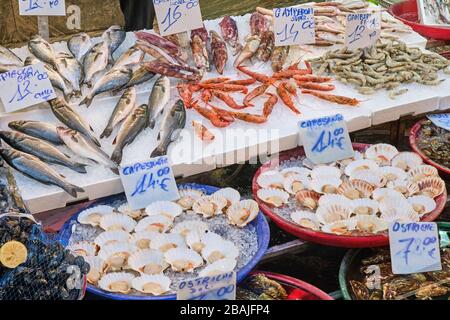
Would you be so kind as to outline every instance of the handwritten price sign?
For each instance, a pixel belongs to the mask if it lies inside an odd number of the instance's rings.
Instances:
[[[446,130],[450,131],[450,114],[446,113],[448,114],[433,114],[427,115],[427,118],[432,121],[435,125]]]
[[[124,187],[128,202],[132,208],[136,210],[144,208],[153,202],[159,200],[165,200],[170,201],[179,199],[179,194],[175,179],[171,168],[167,156],[161,156],[145,162],[140,162],[120,168],[120,176]]]
[[[235,300],[236,294],[236,272],[229,272],[221,275],[201,277],[196,279],[188,280],[180,282],[177,289],[177,300]]]
[[[437,271],[442,269],[441,263],[439,243],[438,230],[436,223],[426,222],[403,223],[395,222],[390,225],[389,232],[390,249],[392,264],[392,270],[394,274],[407,274],[432,271]]]
[[[160,32],[162,36],[170,35],[192,30],[203,27],[203,22],[200,7],[199,0],[153,0]]]
[[[314,11],[312,7],[304,7],[292,6],[294,7],[277,8],[273,9],[274,15],[275,45],[278,46],[294,45],[315,43],[315,32]]]
[[[56,98],[56,96],[47,74],[42,63],[32,65],[0,74],[0,97],[7,112],[12,112]]]
[[[374,45],[379,38],[381,33],[381,14],[378,10],[377,12],[367,13],[350,13],[346,15],[346,34],[345,38],[346,46],[351,50],[361,48],[369,47]]]
[[[320,118],[302,121],[299,123],[301,140],[302,140],[306,155],[313,163],[317,164],[326,163],[349,158],[354,156],[354,153],[347,127],[343,117],[340,113],[333,116],[327,116]]]
[[[39,16],[66,16],[66,11],[65,0],[19,0],[19,11],[20,15]]]

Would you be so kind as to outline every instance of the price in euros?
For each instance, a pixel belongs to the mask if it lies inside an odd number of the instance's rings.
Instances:
[[[152,173],[147,173],[142,176],[138,181],[136,187],[134,191],[131,195],[132,197],[138,194],[144,193],[150,189],[155,189],[158,187],[165,192],[169,192],[168,185],[169,180],[170,182],[170,177],[164,177],[170,173],[170,167],[165,167],[158,170],[156,176]]]
[[[337,147],[342,150],[344,149],[345,136],[343,136],[344,130],[343,128],[337,128],[332,131],[328,130],[323,130],[320,134],[316,142],[313,146],[312,151],[315,152],[320,153],[329,148],[333,148]]]

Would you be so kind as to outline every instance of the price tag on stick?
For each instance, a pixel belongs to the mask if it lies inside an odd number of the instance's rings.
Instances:
[[[448,113],[446,114],[433,114],[427,115],[427,118],[432,121],[435,125],[448,131],[450,131],[450,114]]]
[[[405,223],[395,222],[390,225],[389,232],[389,238],[393,274],[407,274],[442,270],[439,243],[437,223],[427,222],[417,222]]]
[[[66,11],[65,0],[19,0],[19,15],[30,16],[66,16]]]
[[[350,158],[354,156],[354,152],[346,124],[342,115],[340,113],[333,116],[329,116],[308,120],[302,121],[299,123],[301,140],[305,150],[306,155],[313,163],[318,164],[328,163],[339,160]]]
[[[120,167],[120,175],[128,202],[132,208],[136,210],[144,208],[156,201],[170,201],[179,199],[179,194],[174,175],[167,156],[160,156],[162,157],[153,158],[148,161],[140,162],[126,166]]]
[[[160,33],[163,36],[180,33],[204,27],[201,13],[199,0],[186,0],[182,1],[174,0],[153,0]]]
[[[229,273],[211,276],[207,276],[189,280],[181,281],[178,286],[177,291],[177,300],[235,300],[236,296],[236,272],[227,272]]]
[[[346,47],[351,50],[368,47],[375,45],[381,34],[381,11],[373,11],[375,12],[355,13],[350,13],[346,15],[346,20],[345,43]]]
[[[273,9],[274,15],[275,45],[280,46],[306,44],[311,44],[315,43],[315,30],[314,11],[312,7],[304,6],[291,6],[293,7],[277,8]]]
[[[55,92],[51,84],[42,62],[29,66],[17,69],[0,74],[0,97],[7,112],[11,112],[23,109],[56,98]]]

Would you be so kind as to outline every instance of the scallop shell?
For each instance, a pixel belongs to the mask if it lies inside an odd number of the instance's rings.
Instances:
[[[114,230],[116,231],[107,231],[103,232],[97,236],[94,240],[94,243],[100,247],[100,248],[106,245],[107,245],[115,243],[128,242],[130,237],[128,232],[119,230]]]
[[[320,226],[316,216],[314,213],[307,211],[293,211],[290,216],[293,221],[297,224],[305,228],[311,229],[314,230],[319,230]]]
[[[397,148],[389,144],[381,143],[377,144],[375,144],[369,147],[365,152],[365,157],[372,160],[376,161],[378,164],[383,166],[390,165],[391,161],[395,156],[399,154]]]
[[[183,209],[188,210],[192,208],[192,206],[196,200],[200,198],[204,195],[201,191],[193,189],[180,189],[179,192],[180,198],[177,202]]]
[[[364,159],[364,155],[360,152],[359,151],[355,151],[354,153],[354,157],[341,160],[338,160],[337,162],[341,167],[345,167],[349,165],[351,163],[359,160],[363,160]]]
[[[385,211],[381,214],[380,218],[387,222],[417,222],[421,219],[420,218],[419,214],[412,209],[413,208],[404,210],[401,205],[400,207],[390,208],[391,209]]]
[[[239,256],[239,249],[235,246],[233,242],[225,240],[219,241],[213,241],[205,245],[201,252],[202,257],[209,263],[213,263],[218,260],[226,258],[235,259]]]
[[[103,230],[107,231],[111,231],[120,230],[125,231],[129,233],[135,228],[136,224],[136,223],[133,219],[128,216],[123,214],[114,213],[112,214],[104,215],[100,220],[100,226]]]
[[[310,176],[311,172],[311,170],[303,167],[287,167],[289,168],[284,168],[280,173],[286,178],[287,178],[292,175],[299,175],[303,177],[307,178]]]
[[[337,191],[339,195],[340,194],[352,200],[362,198],[369,198],[372,194],[374,187],[366,181],[353,179],[355,180],[346,181],[341,184]]]
[[[111,292],[116,292],[124,294],[128,294],[131,290],[132,286],[132,282],[135,277],[133,274],[125,272],[112,272],[114,273],[109,273],[105,275],[99,280],[98,284],[100,288],[106,291]]]
[[[218,196],[213,197],[208,195],[207,197],[203,197],[198,199],[193,205],[193,211],[198,214],[201,214],[204,218],[209,218],[215,215],[223,214],[222,210],[226,207],[227,201],[224,197]]]
[[[354,214],[359,215],[372,215],[376,214],[379,210],[379,206],[377,201],[372,199],[367,198],[363,198],[361,199],[356,199],[351,201],[351,206]]]
[[[133,219],[138,219],[142,217],[142,211],[133,209],[131,207],[128,203],[126,203],[118,207],[117,211],[123,214],[127,215]]]
[[[381,219],[374,215],[362,215],[352,218],[355,222],[355,230],[362,232],[374,233],[378,233],[387,230],[389,226],[387,222],[382,219]]]
[[[240,192],[236,190],[236,189],[228,187],[229,188],[224,188],[219,190],[214,193],[214,195],[225,198],[227,200],[227,204],[226,207],[229,207],[234,204],[239,202],[241,198]]]
[[[176,248],[168,251],[164,254],[165,260],[170,264],[173,271],[180,272],[192,272],[203,264],[203,259],[199,254],[192,250],[185,248]]]
[[[157,236],[151,241],[150,246],[151,249],[158,250],[164,253],[165,252],[171,249],[176,248],[185,248],[186,246],[185,240],[183,236],[181,234],[175,233],[171,233],[169,234],[161,234]]]
[[[242,228],[252,221],[256,218],[259,212],[259,207],[256,201],[252,200],[243,200],[234,204],[227,210],[226,214],[231,225],[235,225]]]
[[[320,178],[313,179],[310,184],[311,188],[316,192],[322,194],[336,194],[339,186],[340,186],[342,182],[340,178],[330,177],[318,177]]]
[[[145,212],[148,216],[155,215],[162,215],[172,219],[182,214],[183,210],[183,209],[180,205],[170,201],[156,201],[146,207]]]
[[[210,276],[214,276],[222,274],[233,271],[236,266],[237,262],[236,259],[225,258],[216,261],[213,263],[206,266],[199,274],[200,277]]]
[[[139,250],[149,249],[150,247],[151,241],[161,233],[154,231],[139,231],[141,232],[136,232],[131,235],[130,242],[131,243],[136,246]]]
[[[285,178],[283,185],[284,190],[291,194],[295,194],[299,191],[306,189],[308,189],[310,184],[310,180],[308,177],[298,174],[292,174]]]
[[[329,204],[325,206],[320,206],[317,208],[316,215],[318,221],[323,225],[335,222],[340,220],[344,220],[349,219],[352,213],[352,208],[349,202],[345,203],[339,203]]]
[[[357,180],[361,180],[366,182],[375,187],[384,187],[387,182],[387,180],[379,170],[364,169],[362,170],[358,170],[354,175],[350,176],[350,181]]]
[[[407,176],[406,172],[399,168],[391,166],[386,166],[378,169],[378,170],[385,179],[389,182],[389,181],[402,180],[406,180]]]
[[[270,175],[269,173],[261,174],[257,179],[257,184],[262,188],[277,188],[282,189],[283,187],[284,177],[281,173],[273,171],[274,172],[271,171]]]
[[[100,225],[100,221],[102,217],[102,216],[106,215],[111,214],[114,212],[114,208],[109,206],[103,205],[99,205],[101,206],[97,206],[84,210],[79,214],[77,219],[79,223],[84,224],[88,224],[95,227]]]
[[[303,206],[308,208],[312,210],[314,210],[317,208],[319,200],[321,195],[318,193],[314,191],[310,190],[302,190],[297,193],[295,197],[298,202]]]
[[[84,258],[85,262],[89,264],[90,268],[90,269],[87,275],[87,279],[88,283],[95,284],[97,284],[100,279],[102,276],[106,267],[106,264],[104,260],[97,256],[90,256]]]
[[[405,212],[412,211],[412,207],[405,198],[401,198],[397,196],[384,196],[383,199],[378,202],[379,204],[380,212],[384,213],[384,212],[388,211],[392,208],[402,208]]]
[[[194,231],[195,231],[203,233],[207,232],[209,229],[208,225],[204,222],[200,221],[196,221],[190,220],[192,221],[184,221],[179,223],[175,225],[171,231],[171,233],[176,233],[180,234],[185,237],[186,237],[189,232]]]
[[[170,278],[164,275],[140,275],[142,276],[132,279],[132,287],[138,291],[146,294],[150,294],[155,296],[159,296],[170,291],[171,282]]]
[[[385,186],[389,188],[397,191],[401,193],[406,197],[413,195],[419,192],[419,188],[417,184],[418,183],[410,182],[407,180],[397,180],[393,181],[389,181]]]
[[[438,177],[438,171],[435,167],[428,165],[419,165],[421,166],[417,166],[412,169],[408,171],[408,176],[412,182],[417,182],[425,178],[437,176],[435,177]]]
[[[168,218],[167,216],[161,215],[151,215],[139,221],[139,222],[135,228],[136,233],[137,232],[146,231],[163,233],[167,231],[171,228],[172,224],[172,219]]]
[[[98,254],[99,257],[105,261],[109,268],[113,270],[118,270],[127,266],[127,261],[129,257],[135,250],[135,249],[131,244],[127,243],[115,243],[117,244],[112,244],[102,247]]]
[[[375,170],[379,168],[377,163],[373,160],[365,159],[360,159],[362,160],[357,160],[352,162],[348,165],[345,168],[345,175],[350,176],[361,170],[365,170],[370,169]]]
[[[164,253],[155,250],[147,249],[145,250],[141,250],[132,254],[128,259],[128,264],[131,269],[141,273],[149,275],[158,274],[162,273],[168,266],[164,259]]]
[[[327,224],[323,226],[322,227],[322,232],[340,235],[350,235],[353,230],[355,229],[356,225],[356,221],[353,219],[348,219],[346,220],[342,220]]]
[[[198,253],[200,253],[204,246],[204,244],[202,241],[202,236],[206,233],[196,230],[194,230],[186,234],[185,240],[186,238],[186,243],[190,249],[194,250]]]
[[[312,179],[325,178],[329,178],[331,177],[336,178],[340,178],[342,174],[341,170],[339,168],[331,166],[323,165],[319,165],[321,166],[316,166],[311,172],[311,177]]]
[[[406,171],[416,167],[422,164],[423,162],[422,158],[417,154],[413,152],[401,152],[393,158],[391,162],[391,166],[397,167]]]
[[[78,256],[86,257],[91,256],[95,256],[97,251],[97,249],[94,243],[87,241],[82,241],[75,244],[69,246],[68,249]]]
[[[436,207],[436,203],[434,199],[430,197],[422,195],[418,195],[420,196],[414,196],[407,199],[407,201],[411,204],[413,208],[419,215],[423,215],[433,211]]]
[[[434,198],[440,195],[445,192],[446,188],[445,183],[441,178],[437,177],[430,177],[420,180],[417,184],[419,188],[419,192],[421,195],[425,195]]]
[[[378,188],[373,191],[372,196],[373,199],[379,202],[383,201],[384,198],[389,197],[395,197],[401,200],[405,200],[405,196],[400,192],[396,190],[388,188]]]
[[[257,192],[257,197],[261,200],[276,207],[280,207],[286,203],[287,203],[289,198],[289,194],[283,190],[277,189],[271,188],[273,189],[259,189]]]
[[[338,194],[326,194],[322,196],[321,196],[318,203],[320,207],[328,204],[331,204],[344,201],[344,202],[349,200],[348,198],[342,195]]]

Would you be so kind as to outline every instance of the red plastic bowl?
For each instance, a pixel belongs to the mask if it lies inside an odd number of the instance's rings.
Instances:
[[[448,176],[450,176],[450,169],[439,164],[435,162],[425,155],[420,149],[417,144],[419,137],[420,136],[418,136],[424,122],[428,120],[424,119],[419,121],[410,129],[409,140],[410,145],[414,152],[418,154],[424,161],[425,162],[433,166],[443,173]]]
[[[272,211],[272,207],[260,200],[256,195],[259,187],[256,181],[260,174],[266,171],[276,168],[278,165],[278,158],[266,163],[260,167],[253,178],[252,187],[254,198],[258,203],[262,212],[268,216],[275,224],[285,231],[303,240],[330,246],[352,248],[361,248],[387,246],[389,243],[388,235],[384,234],[363,236],[342,236],[316,231],[306,228],[300,226],[283,218]],[[442,212],[445,206],[447,195],[446,191],[435,199],[436,203],[436,209],[423,217],[421,221],[434,221]],[[280,162],[305,155],[303,147],[299,147],[294,149],[281,153],[279,159]],[[353,143],[354,150],[361,151],[365,151],[369,145],[357,143]]]
[[[419,23],[419,18],[417,4],[416,0],[407,0],[392,5],[389,9],[389,13],[406,24],[410,26],[418,33],[426,37],[439,40],[450,40],[450,29],[443,27],[429,26]]]

